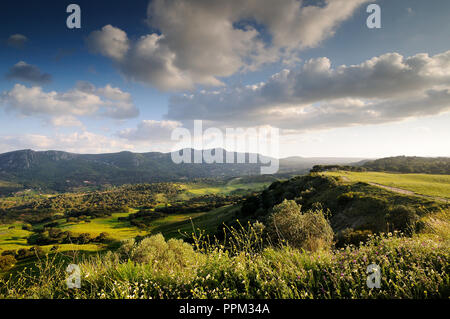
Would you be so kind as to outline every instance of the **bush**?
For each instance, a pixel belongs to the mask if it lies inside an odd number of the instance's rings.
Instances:
[[[301,212],[301,207],[291,200],[284,200],[281,204],[277,205],[273,208],[273,212],[270,218],[270,223],[271,233],[276,235],[280,239],[287,241],[292,247],[313,251],[321,249],[329,249],[333,241],[333,231],[328,221],[325,217],[322,209],[318,208],[314,210],[310,210],[304,213]]]
[[[25,223],[22,227],[23,230],[32,231],[32,225],[28,223],[26,225]]]
[[[414,232],[417,221],[418,222],[419,218],[415,210],[409,207],[403,206],[397,206],[390,209],[388,214],[386,216],[386,222],[388,223],[389,231],[399,230],[411,235]]]
[[[0,271],[4,271],[8,270],[17,262],[15,258],[11,255],[7,255],[3,256],[0,256]]]
[[[357,246],[361,243],[365,243],[373,233],[371,230],[355,230],[351,228],[347,228],[340,232],[340,233],[338,237],[338,247],[342,247],[346,245],[352,245]]]
[[[191,262],[195,261],[197,253],[193,249],[192,245],[189,244],[177,239],[171,239],[166,242],[162,234],[158,234],[144,239],[139,243],[136,243],[133,239],[124,241],[118,251],[121,257],[129,259],[134,262],[141,264],[151,264],[156,268],[174,268],[184,267]]]

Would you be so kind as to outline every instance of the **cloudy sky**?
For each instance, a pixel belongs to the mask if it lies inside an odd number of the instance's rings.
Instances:
[[[180,127],[192,128],[193,120],[203,120],[204,127],[229,128],[249,128],[272,127],[280,129],[280,156],[322,156],[377,157],[401,155],[450,156],[450,2],[446,0],[378,0],[308,0],[194,0],[76,1],[81,6],[81,29],[68,29],[66,7],[75,1],[31,1],[15,0],[2,4],[0,42],[0,152],[22,149],[46,150],[53,149],[84,153],[112,152],[126,150],[142,152],[171,150],[174,144],[170,137],[173,130]],[[366,6],[376,2],[381,8],[381,29],[368,29]]]

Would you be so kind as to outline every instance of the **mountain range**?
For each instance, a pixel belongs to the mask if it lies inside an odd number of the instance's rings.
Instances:
[[[196,164],[185,163],[177,164],[172,161],[171,153],[150,152],[146,153],[139,153],[125,152],[102,154],[78,154],[59,151],[44,151],[22,150],[0,154],[0,181],[9,185],[14,184],[19,188],[28,189],[38,189],[60,191],[82,186],[119,185],[131,183],[141,183],[188,180],[194,178],[229,177],[260,174],[262,163],[248,163],[249,154],[228,152],[220,148],[224,156],[245,156],[246,163],[223,164],[217,163],[209,164],[204,162]],[[364,159],[361,158],[315,158],[290,157],[288,158],[280,159],[280,173],[296,172],[303,173],[318,164],[354,164]]]

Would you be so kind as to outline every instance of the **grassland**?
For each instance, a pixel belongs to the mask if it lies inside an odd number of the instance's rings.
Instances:
[[[250,191],[259,191],[263,189],[271,184],[270,182],[250,183],[240,183],[233,180],[225,184],[218,184],[214,185],[205,183],[185,184],[186,195],[189,197],[202,196],[200,195],[214,194],[229,195],[233,193],[238,193],[240,194],[247,193]]]
[[[126,239],[147,234],[147,232],[140,230],[136,227],[132,226],[128,221],[121,221],[117,218],[127,216],[136,210],[130,210],[129,212],[117,213],[113,213],[110,217],[100,218],[93,219],[88,222],[70,223],[65,222],[65,223],[60,224],[60,228],[65,231],[70,231],[77,234],[84,233],[88,233],[94,236],[98,236],[100,233],[105,232],[109,234],[112,239],[119,240]]]
[[[162,233],[167,238],[182,238],[186,234],[190,234],[195,230],[201,229],[209,233],[214,233],[223,223],[231,220],[232,219],[237,208],[229,206],[224,206],[208,212],[194,214],[172,215],[155,221],[154,226],[152,229],[152,233]]]
[[[54,220],[58,225],[57,227],[64,231],[69,231],[76,235],[87,233],[94,237],[102,233],[108,233],[110,238],[116,241],[152,234],[161,233],[170,238],[174,237],[179,238],[185,233],[191,233],[193,228],[200,228],[208,231],[215,232],[219,226],[232,215],[229,208],[224,207],[208,211],[185,214],[186,213],[174,214],[156,219],[145,229],[136,227],[126,220],[119,220],[120,217],[124,217],[137,212],[138,208],[130,208],[122,212],[114,213],[110,216],[91,219],[86,221],[68,222],[61,213],[61,218]],[[266,181],[246,183],[237,178],[224,182],[212,183],[204,182],[177,184],[184,190],[174,198],[169,198],[163,193],[154,195],[157,203],[154,208],[170,205],[171,200],[181,201],[200,196],[212,194],[228,195],[234,193],[244,194],[253,191],[261,190],[270,183]],[[22,230],[23,222],[14,222],[0,225],[0,252],[7,250],[29,249],[33,247],[27,243],[27,238],[34,232],[26,230]],[[101,251],[108,247],[104,244],[93,243],[89,244],[58,244],[58,251]],[[6,207],[15,203],[26,203],[30,200],[47,197],[44,195],[26,195],[1,198],[0,205]],[[47,223],[33,224],[33,230],[41,229]],[[43,249],[48,252],[54,245],[43,245]],[[76,193],[68,195],[78,198]],[[78,196],[86,194],[80,193]]]
[[[7,250],[13,249],[28,248],[27,241],[27,237],[33,233],[26,230],[22,230],[22,223],[14,223],[12,224],[4,225],[0,225],[0,248]]]
[[[402,189],[413,192],[420,195],[450,199],[450,175],[413,174],[408,174],[376,172],[360,172],[339,171],[335,172],[322,173],[329,176],[335,176],[342,177],[344,181],[351,182],[358,182],[373,183],[396,188]]]
[[[0,298],[43,298],[47,299],[68,298],[103,299],[215,299],[263,299],[267,298],[284,299],[348,299],[361,298],[400,299],[405,298],[416,299],[437,298],[446,299],[450,297],[449,276],[449,247],[445,243],[419,237],[411,238],[398,237],[394,236],[374,237],[361,247],[350,247],[340,250],[323,250],[312,252],[294,249],[288,246],[257,249],[225,251],[222,246],[208,245],[200,251],[181,241],[165,241],[162,236],[154,236],[130,249],[140,253],[129,256],[114,253],[98,256],[83,257],[74,261],[54,258],[42,260],[37,270],[20,273],[15,277],[0,279]],[[81,289],[69,290],[66,285],[67,274],[65,270],[68,262],[76,262],[81,270]],[[368,289],[367,284],[367,265],[373,263],[380,266],[380,289]],[[247,238],[249,234],[243,233],[238,238]]]
[[[191,238],[201,249],[173,238],[184,238],[183,234],[191,234],[193,230],[202,229],[209,233],[215,233],[225,221],[234,221],[246,203],[224,206],[207,211],[188,213],[175,212],[154,220],[145,228],[134,227],[128,220],[118,218],[137,212],[137,208],[83,221],[67,222],[66,218],[57,219],[58,228],[76,233],[88,233],[94,236],[106,231],[115,240],[129,239],[139,236],[162,233],[168,242],[160,235],[150,236],[140,242],[132,242],[129,253],[124,253],[122,248],[111,252],[96,252],[112,248],[102,244],[76,245],[61,244],[58,252],[40,260],[24,260],[14,269],[16,277],[0,277],[0,298],[244,298],[450,298],[450,264],[448,211],[437,209],[446,205],[429,199],[392,193],[383,188],[355,182],[375,183],[409,190],[423,195],[448,198],[446,176],[427,176],[408,174],[330,172],[325,175],[343,177],[339,180],[314,175],[299,177],[283,183],[278,183],[269,189],[256,207],[266,206],[267,211],[256,209],[259,221],[283,195],[301,201],[305,208],[316,202],[323,203],[335,213],[340,212],[336,221],[354,225],[383,222],[383,214],[389,205],[426,206],[430,212],[423,216],[426,232],[407,237],[394,234],[368,236],[368,241],[358,246],[351,245],[341,249],[330,247],[314,251],[299,250],[287,245],[263,244],[253,230],[242,229],[240,233],[229,231],[224,242],[211,243],[204,238]],[[237,179],[227,183],[214,185],[209,183],[183,184],[184,191],[174,200],[219,193],[225,195],[263,188],[265,183],[241,183]],[[9,247],[26,248],[26,238],[31,232],[21,230],[21,223],[0,226],[0,248]],[[67,262],[79,264],[82,274],[82,288],[69,292],[65,283]],[[381,289],[369,290],[366,284],[366,268],[371,262],[381,266],[382,276]],[[160,208],[169,204],[167,196],[157,196]],[[436,184],[438,191],[424,193],[421,189],[430,191],[429,184]],[[34,269],[32,274],[20,273],[25,267]],[[66,257],[61,251],[77,252],[75,256]],[[42,246],[48,251],[52,246]],[[430,209],[436,206],[436,211]]]

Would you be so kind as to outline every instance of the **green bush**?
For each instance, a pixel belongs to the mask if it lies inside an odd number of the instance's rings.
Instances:
[[[416,228],[416,224],[419,220],[419,216],[417,215],[415,210],[409,207],[403,206],[396,206],[391,208],[386,216],[386,221],[388,224],[390,232],[396,230],[402,231],[408,234],[412,234]]]
[[[4,271],[8,270],[17,262],[15,258],[11,255],[3,255],[5,256],[0,256],[0,271]]]
[[[346,245],[352,245],[357,246],[361,243],[362,243],[366,242],[373,233],[371,230],[355,230],[351,228],[347,228],[345,229],[339,233],[337,245],[340,247],[344,247]]]
[[[157,268],[164,268],[169,267],[176,268],[185,266],[197,258],[198,253],[196,253],[191,245],[181,240],[173,239],[166,241],[161,233],[150,237],[145,238],[141,242],[137,243],[133,240],[128,240],[124,242],[118,251],[122,258],[126,258],[134,262],[141,264],[150,264]]]
[[[330,248],[332,244],[334,235],[333,231],[328,221],[325,217],[322,209],[318,208],[302,213],[301,206],[297,205],[295,201],[289,200],[284,200],[281,204],[277,205],[273,208],[273,212],[270,218],[270,223],[271,233],[276,235],[279,239],[287,241],[293,247],[313,251]]]

